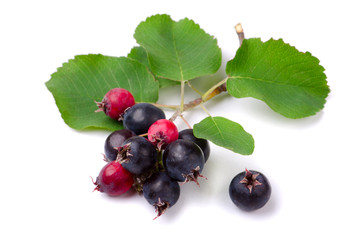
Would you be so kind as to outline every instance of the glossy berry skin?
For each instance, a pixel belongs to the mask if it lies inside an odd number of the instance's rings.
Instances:
[[[202,150],[205,158],[205,163],[208,159],[210,154],[210,146],[208,140],[195,137],[193,133],[193,129],[185,129],[179,132],[179,139],[182,139],[191,141],[197,144]]]
[[[158,214],[156,218],[163,214],[167,209],[171,207],[176,203],[179,198],[180,194],[180,188],[179,184],[175,180],[171,179],[169,175],[165,172],[157,172],[150,177],[143,185],[143,196],[150,204],[154,206]]]
[[[116,160],[118,152],[118,147],[122,146],[123,142],[129,138],[135,136],[136,136],[136,134],[129,130],[125,129],[121,129],[113,132],[106,138],[104,147],[106,159],[108,161],[112,161]]]
[[[160,109],[151,104],[147,103],[138,103],[140,104],[136,104],[127,110],[123,116],[123,120],[124,128],[132,131],[138,135],[144,134],[148,132],[149,127],[155,122],[160,119],[165,119],[165,113]]]
[[[157,158],[157,153],[156,149],[153,144],[149,142],[146,138],[139,136],[134,136],[124,141],[122,145],[121,150],[119,150],[117,160],[121,162],[123,167],[128,171],[136,175],[140,175],[146,173],[151,169],[156,166]]]
[[[116,119],[114,120],[119,120],[126,109],[127,109],[135,104],[135,101],[133,96],[128,90],[121,88],[115,88],[110,90],[110,91],[106,93],[102,101],[103,102],[97,102],[97,104],[99,108],[100,109],[96,111],[104,111],[105,114],[111,118]]]
[[[167,146],[163,154],[163,164],[169,176],[177,181],[184,182],[194,181],[199,185],[197,178],[198,176],[203,177],[200,173],[202,172],[205,162],[204,156],[202,151],[199,146],[192,142],[187,140],[178,139]]]
[[[267,203],[270,198],[271,194],[271,187],[269,182],[265,175],[259,172],[250,170],[246,170],[245,172],[242,172],[235,176],[232,180],[229,187],[229,195],[235,205],[239,208],[245,211],[253,211],[261,208]]]
[[[163,149],[169,144],[174,141],[178,139],[179,135],[178,130],[174,123],[172,121],[165,119],[160,119],[153,123],[150,127],[148,131],[148,138],[150,142],[154,144],[159,150]]]
[[[129,190],[133,184],[133,179],[132,174],[123,168],[120,163],[116,162],[110,162],[104,166],[100,172],[97,178],[95,183],[96,187],[94,190],[97,190],[101,192],[107,193],[108,195],[115,196],[121,195]]]

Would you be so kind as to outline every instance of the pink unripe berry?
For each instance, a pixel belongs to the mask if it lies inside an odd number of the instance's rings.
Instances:
[[[98,191],[106,193],[112,196],[117,196],[122,194],[126,192],[130,189],[133,184],[133,177],[131,173],[124,169],[120,163],[118,162],[113,161],[105,165],[100,172],[96,180],[96,182],[93,182],[96,186],[94,190],[98,190]]]
[[[96,112],[103,111],[109,117],[114,119],[119,120],[126,109],[133,106],[135,102],[133,95],[127,90],[122,88],[114,88],[107,92],[101,102],[96,102],[99,108]]]
[[[160,119],[151,125],[148,131],[148,137],[149,141],[155,145],[159,150],[163,149],[170,143],[178,139],[179,134],[177,128],[173,122],[169,120],[165,119]]]

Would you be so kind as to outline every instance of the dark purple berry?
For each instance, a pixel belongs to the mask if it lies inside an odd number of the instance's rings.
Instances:
[[[122,166],[128,171],[136,175],[140,175],[146,173],[151,169],[156,166],[157,158],[157,151],[153,144],[149,142],[146,138],[139,136],[134,136],[124,141],[121,147],[118,148],[117,161],[121,162]]]
[[[246,171],[240,173],[234,177],[230,184],[229,193],[230,197],[235,205],[239,208],[245,211],[251,211],[256,210],[262,207],[267,203],[270,198],[271,192],[271,188],[270,184],[268,180],[262,173],[255,171],[250,170],[250,171],[246,169]]]
[[[155,207],[157,214],[155,219],[163,214],[167,209],[171,207],[176,203],[179,198],[180,194],[180,188],[179,184],[175,180],[171,179],[169,175],[165,172],[157,172],[150,177],[143,185],[143,196],[149,203]]]
[[[123,142],[129,138],[135,136],[136,134],[129,130],[125,129],[121,129],[113,132],[106,138],[104,147],[106,159],[108,161],[112,161],[116,160],[118,152],[118,150],[117,148],[122,146]]]
[[[179,139],[168,145],[163,154],[163,164],[169,176],[177,181],[184,182],[194,181],[198,186],[199,184],[197,178],[200,177],[204,177],[200,173],[202,172],[205,162],[203,153],[199,146],[192,142],[187,140]]]
[[[179,132],[179,139],[182,139],[191,141],[197,144],[202,150],[204,154],[205,159],[205,163],[208,159],[210,154],[210,146],[208,140],[195,137],[193,133],[193,129],[186,129]]]
[[[138,103],[140,104],[136,104],[130,108],[124,113],[123,118],[123,124],[125,129],[128,129],[139,135],[147,133],[150,126],[155,122],[160,119],[165,119],[165,113],[160,109],[151,104],[147,103]]]

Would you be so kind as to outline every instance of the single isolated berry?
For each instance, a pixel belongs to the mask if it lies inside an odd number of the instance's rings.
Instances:
[[[133,178],[132,174],[123,168],[120,163],[116,162],[108,162],[102,169],[97,177],[95,182],[93,182],[96,186],[94,190],[97,190],[101,192],[107,193],[108,195],[115,196],[121,195],[129,190],[133,184]]]
[[[177,181],[181,182],[185,182],[194,181],[199,187],[198,177],[205,177],[201,173],[203,169],[205,162],[204,156],[202,151],[199,146],[192,142],[187,140],[179,139],[168,145],[164,151],[163,156],[163,164],[169,176]]]
[[[97,105],[99,109],[95,111],[98,112],[102,111],[108,116],[116,120],[120,120],[125,110],[135,105],[135,101],[133,96],[128,90],[121,88],[114,88],[107,92],[101,102],[96,102]]]
[[[140,175],[146,173],[154,167],[156,166],[157,158],[157,153],[156,149],[153,144],[149,142],[146,138],[139,136],[134,136],[124,141],[121,147],[118,148],[117,162],[120,162],[125,169],[135,175]]]
[[[259,172],[245,169],[245,172],[242,172],[235,176],[231,182],[229,188],[229,195],[235,205],[239,208],[245,211],[251,211],[256,210],[263,207],[267,203],[270,198],[271,192],[271,187],[269,182],[267,178],[263,174]]]
[[[106,138],[104,147],[105,155],[107,161],[112,161],[116,160],[118,152],[118,147],[121,147],[124,141],[131,137],[136,136],[136,134],[129,130],[125,129],[121,129],[113,132]]]
[[[195,137],[193,131],[193,129],[185,129],[179,132],[179,139],[182,139],[191,141],[198,145],[202,150],[205,158],[205,163],[208,159],[210,154],[210,146],[208,140]]]
[[[180,187],[177,181],[171,179],[169,175],[165,172],[157,172],[150,177],[143,185],[143,196],[149,203],[155,207],[157,215],[154,219],[162,215],[167,209],[171,207],[176,203],[179,198],[180,194]]]
[[[150,126],[155,122],[160,119],[165,119],[165,114],[162,110],[151,104],[147,103],[138,103],[133,106],[126,111],[123,116],[123,124],[125,129],[128,129],[132,131],[138,135],[145,134],[147,133]]]
[[[150,142],[154,144],[158,149],[159,150],[164,149],[167,145],[176,140],[177,140],[179,135],[178,130],[174,123],[172,121],[165,119],[160,119],[153,123],[148,130],[148,138]]]

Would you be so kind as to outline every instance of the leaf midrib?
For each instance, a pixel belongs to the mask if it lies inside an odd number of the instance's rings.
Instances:
[[[173,45],[175,52],[177,60],[178,66],[180,71],[181,79],[179,80],[184,81],[183,71],[182,68],[181,64],[180,59],[176,45],[176,42],[174,34],[174,30],[175,24],[173,24],[172,29],[172,37]]]
[[[214,125],[217,129],[220,135],[222,143],[225,142],[225,139],[222,133],[222,132],[218,126],[218,125],[215,120],[214,117],[210,116],[211,120],[213,121]],[[230,147],[227,147],[227,148],[232,150],[234,148]]]

